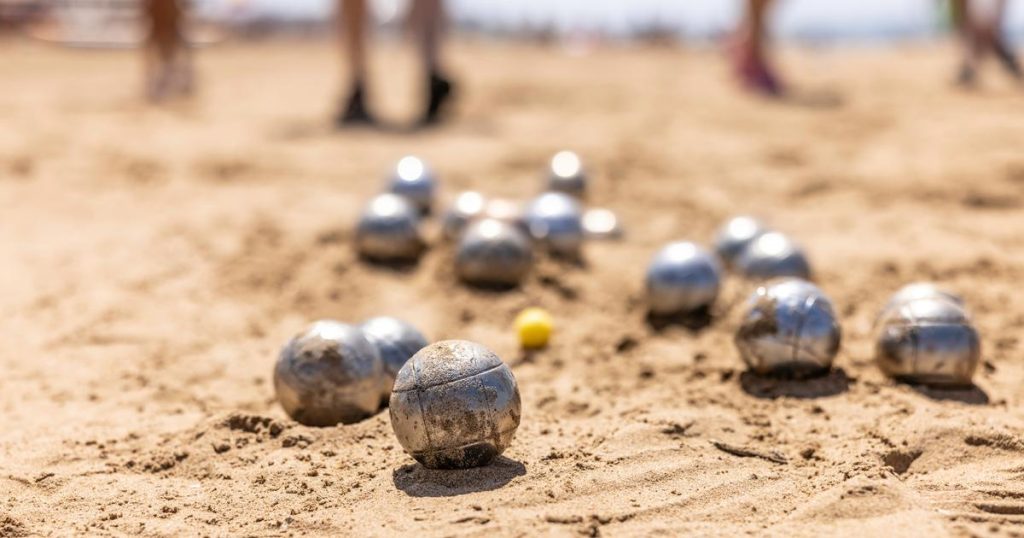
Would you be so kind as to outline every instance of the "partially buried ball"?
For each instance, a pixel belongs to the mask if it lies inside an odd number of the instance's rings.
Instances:
[[[667,245],[655,255],[648,268],[645,281],[647,301],[651,313],[657,315],[668,315],[680,313],[689,313],[711,305],[718,295],[721,277],[718,263],[714,256],[694,243],[686,242],[675,242]]]
[[[287,414],[296,421],[309,426],[330,426],[340,423],[353,423],[370,416],[379,410],[382,364],[378,349],[370,343],[359,328],[331,320],[323,320],[313,324],[302,333],[291,339],[282,349],[274,370],[274,385],[277,397]]]
[[[883,310],[876,324],[876,360],[881,370],[889,376],[914,383],[949,386],[969,386],[980,360],[980,338],[958,296],[929,285],[919,284],[906,287],[898,292]]]
[[[715,251],[726,266],[732,266],[740,254],[745,250],[747,246],[760,236],[769,231],[757,218],[746,216],[738,216],[731,219],[720,228],[715,238]]]
[[[445,238],[452,240],[458,238],[472,220],[483,214],[487,201],[483,194],[475,191],[464,191],[457,196],[451,206],[444,215],[442,225]]]
[[[489,218],[473,222],[463,234],[458,246],[455,263],[457,276],[464,281],[474,285],[513,286],[519,284],[529,271],[532,264],[532,254],[530,242],[521,230],[506,222]]]
[[[406,452],[427,468],[466,468],[487,465],[508,447],[520,422],[521,404],[517,383],[510,369],[490,350],[479,344],[462,340],[448,340],[431,344],[414,355],[399,372],[390,401],[390,416],[395,435]]]
[[[369,319],[360,326],[369,341],[376,346],[382,360],[383,368],[381,379],[381,394],[382,404],[386,405],[389,400],[396,376],[404,364],[417,352],[428,344],[426,338],[414,327],[409,323],[393,317],[382,316]]]
[[[586,190],[587,179],[581,160],[577,154],[571,151],[560,151],[551,159],[548,177],[548,190],[562,192],[577,197],[582,197]]]
[[[547,248],[553,254],[570,258],[574,258],[579,256],[583,240],[582,212],[579,203],[569,195],[559,192],[547,192],[534,199],[526,209],[526,223],[531,235]]]
[[[406,261],[415,260],[424,249],[424,242],[419,231],[419,217],[415,209],[406,198],[390,193],[375,196],[369,203],[361,216],[356,229],[355,240],[358,252],[364,257],[379,261]]]
[[[491,218],[505,222],[516,227],[528,235],[529,231],[526,223],[523,204],[516,200],[505,198],[493,198],[488,200],[481,217],[487,218]]]
[[[821,290],[809,282],[797,279],[789,279],[771,285],[758,288],[748,301],[747,309],[735,337],[735,343],[743,360],[754,373],[761,374],[788,374],[800,377],[822,373],[829,369],[840,345],[841,333],[831,303]]]
[[[418,210],[423,213],[430,213],[436,188],[436,179],[432,171],[423,160],[415,156],[406,156],[399,160],[390,181],[389,188],[390,192],[403,196],[409,199]]]
[[[585,237],[596,239],[621,239],[623,235],[623,231],[617,215],[609,209],[601,208],[593,208],[584,212],[582,219],[582,223]]]
[[[750,279],[761,280],[784,277],[793,277],[807,280],[811,278],[811,270],[810,265],[801,247],[784,234],[777,232],[767,232],[758,236],[747,245],[736,259],[735,266],[742,275]]]

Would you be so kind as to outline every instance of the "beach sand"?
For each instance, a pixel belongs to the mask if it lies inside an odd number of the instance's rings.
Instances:
[[[573,535],[1024,535],[1024,296],[1020,293],[1024,269],[1024,94],[991,71],[977,93],[952,88],[953,49],[937,45],[784,51],[781,62],[800,95],[779,104],[738,94],[717,51],[635,46],[587,51],[461,40],[450,50],[462,86],[454,122],[429,132],[334,132],[327,121],[339,94],[338,60],[328,43],[229,44],[199,51],[200,93],[192,102],[152,108],[139,101],[141,64],[130,51],[70,51],[18,41],[0,43],[0,252],[3,292],[0,298],[0,536],[59,535]],[[420,468],[396,443],[386,411],[355,425],[318,429],[292,423],[275,401],[270,372],[280,346],[313,319],[327,317],[353,322],[386,313],[416,324],[430,339],[465,338],[486,344],[511,366],[522,390],[523,418],[514,442],[499,461],[487,468],[446,472]],[[542,166],[554,151],[567,147],[580,151],[594,174],[588,205],[613,208],[627,226],[623,242],[589,243],[580,267],[543,259],[520,291],[472,291],[454,281],[451,247],[440,239],[436,220],[426,224],[432,247],[415,268],[369,267],[352,253],[352,228],[363,201],[380,188],[387,169],[403,153],[419,153],[438,169],[446,202],[463,188],[523,199],[542,188]],[[641,278],[652,253],[671,239],[709,243],[716,227],[731,215],[756,213],[806,246],[818,282],[835,303],[845,333],[832,375],[807,382],[770,381],[747,376],[731,340],[743,302],[756,285],[730,275],[708,323],[652,325],[645,320]],[[900,285],[918,280],[932,280],[963,294],[983,338],[983,362],[972,390],[927,391],[887,380],[874,366],[871,327],[876,312]],[[413,55],[391,45],[375,58],[376,105],[399,121],[413,111]],[[519,351],[511,325],[517,311],[534,304],[549,309],[558,325],[550,348],[530,355]]]

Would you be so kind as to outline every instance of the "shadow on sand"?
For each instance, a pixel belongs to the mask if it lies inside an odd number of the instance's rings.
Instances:
[[[464,286],[468,289],[476,293],[483,295],[493,294],[494,295],[501,295],[521,289],[521,284],[515,284],[490,283],[472,282],[468,282],[460,280],[457,283]]]
[[[360,261],[370,268],[400,274],[410,274],[415,272],[419,266],[420,262],[421,256],[413,258],[401,260],[387,260],[370,257],[363,255],[359,255]]]
[[[268,134],[271,138],[282,141],[302,141],[333,136],[342,133],[351,133],[360,134],[379,133],[385,135],[413,135],[439,127],[441,124],[425,124],[417,122],[402,123],[388,120],[378,119],[373,124],[359,124],[339,126],[328,118],[321,120],[300,120],[279,122],[270,129]]]
[[[393,482],[398,489],[413,497],[449,497],[484,491],[499,489],[515,478],[526,474],[526,467],[520,462],[499,455],[490,465],[475,468],[458,470],[438,470],[428,469],[418,463],[404,465],[393,471]]]
[[[669,315],[661,315],[648,312],[646,316],[646,323],[655,333],[660,333],[673,327],[681,327],[695,334],[700,332],[709,327],[713,323],[714,319],[709,308],[703,307],[694,312]]]
[[[924,385],[908,384],[913,390],[931,399],[939,401],[956,401],[972,405],[986,405],[991,401],[986,392],[976,385],[972,385],[967,387],[931,387]]]
[[[741,374],[740,379],[741,386],[746,393],[757,398],[770,399],[785,397],[808,399],[818,398],[838,395],[848,390],[851,381],[843,369],[835,368],[820,376],[803,378],[795,378],[760,376],[748,371]]]

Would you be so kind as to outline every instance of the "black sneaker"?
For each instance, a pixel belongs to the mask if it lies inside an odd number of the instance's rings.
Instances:
[[[441,119],[445,104],[449,101],[453,93],[453,83],[449,80],[436,72],[432,72],[428,77],[429,91],[426,109],[423,117],[420,123],[423,125],[431,125],[436,123]]]
[[[348,98],[345,106],[336,117],[335,121],[336,127],[343,127],[363,125],[370,125],[375,123],[374,119],[367,109],[364,98],[364,94],[362,86],[356,86]]]

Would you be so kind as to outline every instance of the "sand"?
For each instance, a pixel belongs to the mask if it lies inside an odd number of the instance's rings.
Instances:
[[[941,45],[786,51],[781,60],[802,94],[792,102],[773,103],[736,93],[716,51],[631,47],[589,52],[465,41],[450,50],[463,95],[454,123],[429,132],[332,132],[325,123],[337,95],[336,58],[326,44],[227,45],[200,51],[201,93],[193,102],[153,108],[138,101],[140,64],[129,52],[76,52],[8,40],[0,64],[0,255],[3,278],[0,366],[0,535],[556,535],[1024,535],[1024,366],[1022,362],[1024,247],[1023,93],[991,73],[977,93],[952,89],[953,50]],[[291,422],[275,402],[270,376],[279,346],[308,322],[324,316],[354,322],[379,314],[399,314],[434,339],[469,338],[493,348],[513,369],[522,390],[523,422],[504,457],[488,468],[452,472],[426,471],[401,451],[385,412],[355,425],[317,430]],[[443,199],[468,188],[521,199],[539,191],[544,160],[566,145],[579,150],[595,173],[589,204],[615,209],[628,227],[626,241],[587,244],[582,267],[544,260],[518,292],[473,291],[455,283],[449,247],[430,223],[431,249],[417,266],[399,270],[365,265],[351,251],[355,215],[396,156],[415,151],[432,161],[443,179]],[[834,374],[807,383],[770,381],[746,375],[731,341],[743,303],[755,285],[730,276],[707,324],[652,326],[645,319],[641,290],[645,263],[660,245],[676,238],[708,242],[718,224],[738,212],[760,215],[807,247],[819,282],[836,304],[845,336]],[[887,381],[872,363],[871,323],[889,294],[906,282],[932,279],[964,295],[982,335],[984,360],[971,390],[929,391]],[[377,104],[395,120],[409,116],[411,54],[391,47],[376,57]],[[558,324],[551,348],[529,355],[518,350],[511,327],[516,312],[533,304],[550,309]]]

